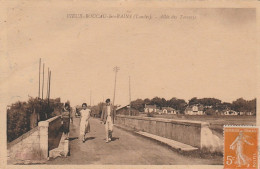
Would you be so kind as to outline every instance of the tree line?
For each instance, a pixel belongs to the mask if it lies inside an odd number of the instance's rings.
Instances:
[[[256,98],[255,98],[251,100],[246,100],[242,98],[238,98],[238,99],[230,103],[228,102],[223,102],[219,99],[213,98],[202,98],[200,99],[196,97],[191,98],[187,103],[184,99],[179,99],[175,97],[172,98],[168,100],[164,99],[166,98],[155,97],[151,99],[147,98],[143,100],[144,99],[137,99],[131,102],[131,106],[141,112],[143,112],[145,107],[145,105],[156,105],[158,109],[159,108],[166,107],[170,107],[180,111],[180,113],[184,113],[185,110],[187,106],[192,105],[198,104],[203,105],[205,109],[209,109],[221,111],[229,109],[232,110],[240,112],[251,112],[256,115]]]

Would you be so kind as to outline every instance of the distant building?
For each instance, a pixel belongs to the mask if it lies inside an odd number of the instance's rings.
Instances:
[[[159,114],[163,114],[163,111],[159,109],[157,109],[157,113]]]
[[[165,114],[176,114],[176,110],[170,107],[162,107],[162,113]]]
[[[190,105],[192,106],[188,106],[185,110],[185,114],[188,115],[204,115],[205,114],[204,109],[205,108],[201,105]]]
[[[238,112],[238,115],[246,115],[246,112]]]
[[[212,106],[204,106],[205,108],[209,108],[207,109],[214,107]]]
[[[239,116],[244,115],[250,116],[255,114],[252,112],[237,112],[233,110],[227,109],[228,110],[224,110],[222,114],[223,115],[241,115]]]
[[[253,115],[253,112],[245,112],[245,115]]]
[[[226,115],[239,115],[239,112],[237,112],[233,110],[225,110],[223,114]]]
[[[157,111],[156,105],[147,105],[145,104],[144,112],[147,113],[157,113],[158,109]]]
[[[129,104],[124,106],[123,106],[116,109],[116,114],[127,115],[129,115],[130,111],[129,113],[129,108],[130,108]],[[139,114],[139,111],[136,109],[132,107],[131,106],[130,112],[131,110],[131,114],[130,115],[134,116]]]

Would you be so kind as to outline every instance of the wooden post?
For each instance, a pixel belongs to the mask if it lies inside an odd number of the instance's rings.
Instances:
[[[120,69],[120,68],[116,66],[116,68],[115,66],[113,70],[115,71],[115,78],[114,91],[113,104],[114,109],[115,109],[115,104],[114,106],[115,102],[115,97],[116,89],[116,85],[117,73]],[[113,117],[113,121],[114,123],[115,114]],[[112,112],[116,112],[116,110],[112,110],[114,111]]]
[[[113,70],[115,71],[115,77],[114,90],[113,103],[114,106],[115,100],[116,87],[117,73],[120,69],[120,68],[116,66],[116,68],[115,66]]]
[[[38,98],[40,98],[40,79],[41,65],[41,59],[40,57],[39,64],[39,87],[38,94]]]
[[[44,84],[44,68],[45,64],[43,62],[43,75],[42,88],[42,99],[43,101],[43,96]]]
[[[47,81],[47,90],[46,97],[48,100],[49,87],[49,68],[48,66],[48,70]]]
[[[48,98],[50,98],[50,94],[51,84],[51,72],[50,70],[49,83],[49,91]]]

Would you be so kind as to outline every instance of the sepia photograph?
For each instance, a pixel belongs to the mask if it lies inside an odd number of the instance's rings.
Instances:
[[[235,160],[224,158],[224,126],[256,126],[257,113],[256,109],[257,99],[257,29],[256,8],[178,8],[164,6],[152,7],[121,4],[105,6],[94,2],[87,5],[73,5],[57,3],[43,2],[29,4],[26,0],[24,3],[13,2],[6,6],[6,19],[0,22],[6,26],[6,52],[1,51],[0,65],[1,91],[0,100],[5,112],[2,112],[5,129],[1,138],[6,146],[6,165],[105,165],[202,165],[234,167],[253,167],[251,162],[244,163],[241,155]],[[238,131],[230,135],[232,145],[228,147],[229,155],[239,151],[237,140],[242,138],[242,134]],[[255,145],[258,136],[256,128],[253,134],[245,133],[255,138]],[[257,152],[257,146],[253,145],[252,152]],[[248,145],[252,145],[252,140],[248,137]]]

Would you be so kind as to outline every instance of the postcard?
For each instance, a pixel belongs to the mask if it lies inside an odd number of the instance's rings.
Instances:
[[[1,27],[0,68],[0,97],[2,114],[0,163],[5,168],[163,168],[209,168],[242,169],[246,168],[257,169],[259,165],[259,122],[257,104],[259,93],[259,47],[258,43],[259,23],[256,1],[214,3],[210,2],[180,1],[176,2],[164,1],[23,1],[3,1],[0,23]]]

